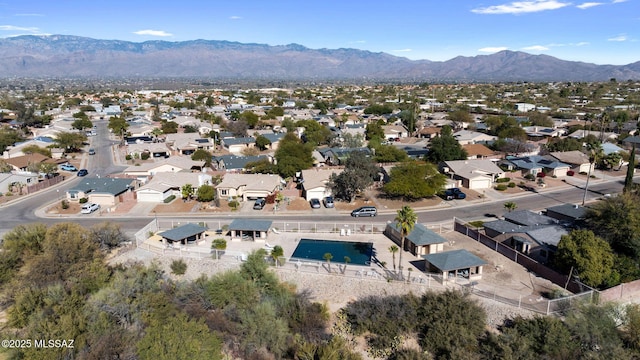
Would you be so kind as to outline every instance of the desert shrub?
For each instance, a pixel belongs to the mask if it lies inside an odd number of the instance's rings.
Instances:
[[[169,203],[175,199],[176,197],[175,195],[171,195],[165,199],[164,202],[165,203]]]
[[[239,204],[240,203],[236,200],[231,200],[233,201],[229,202],[229,206],[234,210],[236,210],[238,208]]]
[[[141,155],[141,159],[144,160],[148,160],[150,157],[150,153],[148,152],[143,152]]]
[[[182,260],[183,259],[173,260],[170,266],[171,270],[172,273],[176,275],[184,275],[187,269],[187,264]]]
[[[126,161],[127,160],[128,161],[132,160],[132,156],[128,154],[125,156]]]
[[[494,181],[497,183],[505,183],[510,181],[512,179],[508,177],[503,177],[505,178],[499,178]]]
[[[507,189],[507,185],[505,184],[500,184],[495,186],[495,189],[499,191],[505,191]]]
[[[535,178],[535,176],[531,174],[528,174],[524,176],[525,179],[530,180],[534,180]]]
[[[473,226],[477,228],[483,227],[484,222],[480,220],[476,220],[478,221],[473,221],[469,222],[469,225]]]
[[[88,198],[84,197],[82,198],[80,198],[79,201],[80,204],[84,204],[88,202]]]
[[[515,182],[509,182],[507,186],[510,188],[515,188],[516,185]]]
[[[66,210],[66,209],[70,208],[68,207],[70,206],[68,201],[66,200],[62,200],[61,203],[61,208]]]

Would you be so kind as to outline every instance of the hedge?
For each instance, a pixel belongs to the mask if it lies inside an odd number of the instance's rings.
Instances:
[[[165,199],[164,202],[165,203],[169,203],[175,199],[176,197],[175,195],[171,195]]]

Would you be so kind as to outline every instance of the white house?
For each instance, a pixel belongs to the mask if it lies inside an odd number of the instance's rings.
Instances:
[[[284,181],[280,176],[271,174],[251,174],[229,173],[224,175],[222,182],[215,187],[219,198],[223,199],[232,197],[236,197],[244,201],[251,199],[264,198],[282,189]]]
[[[452,134],[454,138],[456,138],[460,145],[473,144],[481,143],[483,144],[492,143],[498,139],[497,137],[483,133],[467,130],[461,130]]]
[[[482,159],[478,159],[474,160],[460,160],[443,162],[440,166],[443,173],[451,177],[452,179],[461,181],[463,186],[472,190],[479,189],[487,189],[492,187],[496,179],[504,176],[504,171],[497,166],[496,163],[490,160]]]
[[[187,184],[191,185],[194,191],[204,184],[212,185],[212,179],[211,175],[202,173],[182,172],[173,173],[171,172],[162,172],[156,174],[147,184],[141,187],[136,190],[137,200],[140,202],[155,202],[160,203],[172,195],[178,197],[182,197],[182,187]]]

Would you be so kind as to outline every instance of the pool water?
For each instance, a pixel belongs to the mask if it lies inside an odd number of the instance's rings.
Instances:
[[[373,243],[367,242],[355,242],[328,240],[307,239],[300,239],[299,243],[294,252],[291,258],[298,259],[304,259],[326,261],[323,256],[329,252],[332,256],[331,262],[341,263],[345,263],[344,257],[348,255],[351,264],[362,265],[370,265],[372,254],[373,256]]]

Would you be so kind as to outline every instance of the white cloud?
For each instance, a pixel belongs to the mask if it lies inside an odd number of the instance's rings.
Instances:
[[[161,30],[153,30],[147,29],[145,30],[141,30],[133,32],[135,34],[140,35],[144,35],[162,37],[169,37],[174,35]]]
[[[41,17],[45,16],[44,14],[32,13],[22,13],[18,14],[14,14],[14,16],[19,17]]]
[[[576,6],[577,8],[581,9],[585,9],[602,5],[604,5],[604,3],[596,2],[586,2]]]
[[[392,52],[412,52],[413,50],[414,49],[407,48],[405,49],[400,49],[392,50]]]
[[[22,31],[33,32],[37,32],[40,30],[36,27],[22,27],[10,25],[0,25],[0,31]]]
[[[243,18],[240,16],[230,16],[229,19],[234,20],[238,20]]]
[[[549,47],[544,46],[540,45],[532,45],[534,46],[523,47],[522,50],[529,51],[544,51],[549,50]]]
[[[627,2],[629,0],[613,0],[612,3],[614,4]]]
[[[629,40],[627,36],[623,34],[621,34],[621,35],[607,39],[608,41],[619,42],[623,42]]]
[[[554,0],[534,0],[532,1],[519,1],[506,4],[492,6],[481,8],[473,9],[472,12],[480,14],[513,14],[528,13],[559,9],[570,5],[570,3],[566,3]]]
[[[486,47],[484,48],[478,49],[478,52],[489,53],[494,53],[506,50],[508,50],[508,48],[506,47]]]

